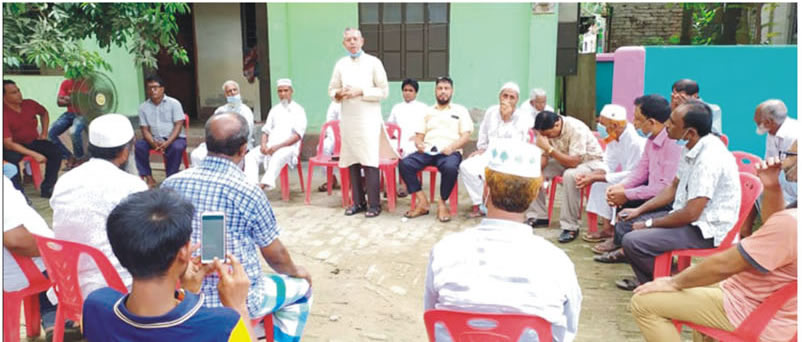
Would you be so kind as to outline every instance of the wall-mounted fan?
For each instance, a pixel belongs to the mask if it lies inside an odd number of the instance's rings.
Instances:
[[[111,79],[103,73],[95,72],[75,81],[73,87],[71,94],[71,99],[72,105],[76,107],[79,112],[85,116],[88,122],[101,115],[116,112],[118,103],[116,89]]]

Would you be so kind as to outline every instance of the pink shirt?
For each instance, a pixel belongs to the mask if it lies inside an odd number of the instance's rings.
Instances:
[[[789,209],[772,215],[757,232],[741,241],[737,247],[742,256],[752,265],[753,269],[739,273],[720,283],[724,294],[724,308],[730,322],[736,327],[769,296],[774,292],[790,282],[797,280],[797,226],[796,209]],[[797,323],[797,301],[795,297],[786,303],[768,324],[761,336],[760,341],[789,341],[796,332]]]
[[[671,183],[676,175],[683,147],[677,144],[675,140],[669,138],[664,128],[656,137],[647,140],[643,153],[639,162],[632,170],[629,175],[623,182],[627,199],[632,200],[647,200],[655,196],[660,191]]]

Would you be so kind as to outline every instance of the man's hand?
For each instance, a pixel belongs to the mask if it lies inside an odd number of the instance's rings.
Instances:
[[[334,97],[336,102],[340,102],[344,97],[344,91],[341,89],[336,92]]]
[[[621,210],[618,214],[618,219],[622,221],[628,221],[633,219],[636,218],[641,215],[641,214],[637,208],[629,208]]]
[[[296,270],[297,270],[296,274],[293,275],[293,277],[298,278],[305,279],[309,284],[311,288],[312,283],[311,276],[311,275],[304,267],[297,265],[296,266]]]
[[[673,283],[671,277],[661,277],[649,282],[641,285],[637,287],[634,291],[635,294],[644,294],[656,292],[676,292],[680,290]]]
[[[180,279],[181,285],[185,290],[195,293],[199,293],[202,282],[206,275],[212,270],[212,266],[208,264],[206,265],[202,264],[200,260],[200,256],[193,257],[188,265],[186,270]],[[192,246],[191,245],[189,254],[192,255],[200,246],[200,244],[196,244]]]
[[[265,152],[263,153],[266,155],[272,156],[272,154],[273,154],[277,151],[278,147],[279,146],[272,146],[268,148],[267,148]]]
[[[576,187],[580,189],[585,188],[585,187],[590,185],[595,182],[595,178],[592,174],[588,173],[585,173],[581,174],[575,175],[575,179]]]
[[[354,88],[346,87],[346,89],[344,93],[343,94],[344,98],[349,99],[358,97],[363,95],[362,89],[358,88]]]
[[[608,205],[613,207],[617,207],[625,204],[629,200],[626,196],[624,187],[620,184],[607,188],[606,194]]]
[[[541,149],[545,152],[549,152],[547,151],[552,147],[547,137],[543,136],[540,132],[536,131],[536,134],[535,145]]]
[[[642,221],[637,222],[633,223],[632,228],[634,230],[639,230],[647,228],[645,223]]]
[[[214,268],[217,272],[219,276],[218,289],[220,300],[223,306],[229,307],[239,311],[244,309],[247,314],[247,307],[246,302],[250,283],[244,268],[238,260],[232,254],[227,254],[231,267],[230,272],[228,266],[223,264],[219,259],[215,258],[213,262]]]
[[[443,154],[447,156],[453,153],[454,151],[451,147],[447,147],[441,150],[442,155]]]
[[[45,163],[47,160],[47,158],[43,155],[37,152],[33,152],[33,154],[31,155],[35,160],[36,162],[41,163]]]
[[[782,164],[778,157],[770,157],[766,160],[756,164],[755,166],[757,170],[757,175],[765,188],[772,188],[776,189],[780,187],[779,180],[779,176],[781,169]]]
[[[471,153],[468,157],[469,158],[476,156],[481,155],[485,152],[485,149],[477,149],[477,150]]]
[[[38,138],[40,140],[48,140],[48,133],[45,129],[44,131],[42,131]]]
[[[416,148],[418,152],[423,153],[425,152],[425,144],[421,143],[415,143]]]

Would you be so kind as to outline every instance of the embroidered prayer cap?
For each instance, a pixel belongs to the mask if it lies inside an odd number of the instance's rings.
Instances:
[[[515,94],[520,94],[520,90],[518,85],[514,82],[506,82],[501,88],[499,91],[500,94],[503,90],[508,89],[512,90],[517,93]]]
[[[488,150],[484,153],[489,153],[490,159],[487,167],[494,171],[516,176],[528,178],[537,178],[541,176],[541,160],[542,150],[534,145],[520,141],[511,139],[496,139],[490,143]]]
[[[125,115],[119,114],[110,114],[102,115],[92,120],[89,126],[88,131],[89,140],[92,145],[102,148],[112,148],[122,146],[131,141],[134,136],[134,131],[129,119]]]
[[[603,117],[616,121],[623,121],[627,120],[627,114],[626,110],[623,106],[615,104],[606,104],[603,108],[600,114]]]
[[[287,78],[277,79],[277,87],[286,86],[292,87],[292,81],[289,79]]]

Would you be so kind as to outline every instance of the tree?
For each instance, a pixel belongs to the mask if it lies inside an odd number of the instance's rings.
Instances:
[[[22,64],[33,64],[39,67],[62,68],[67,78],[76,78],[101,68],[111,72],[111,67],[98,52],[85,50],[81,41],[94,38],[100,48],[109,51],[114,46],[126,48],[134,57],[135,64],[152,69],[157,69],[156,55],[164,48],[176,63],[188,63],[187,51],[176,40],[177,30],[176,15],[189,13],[189,6],[185,3],[3,3],[3,70],[18,68]]]

